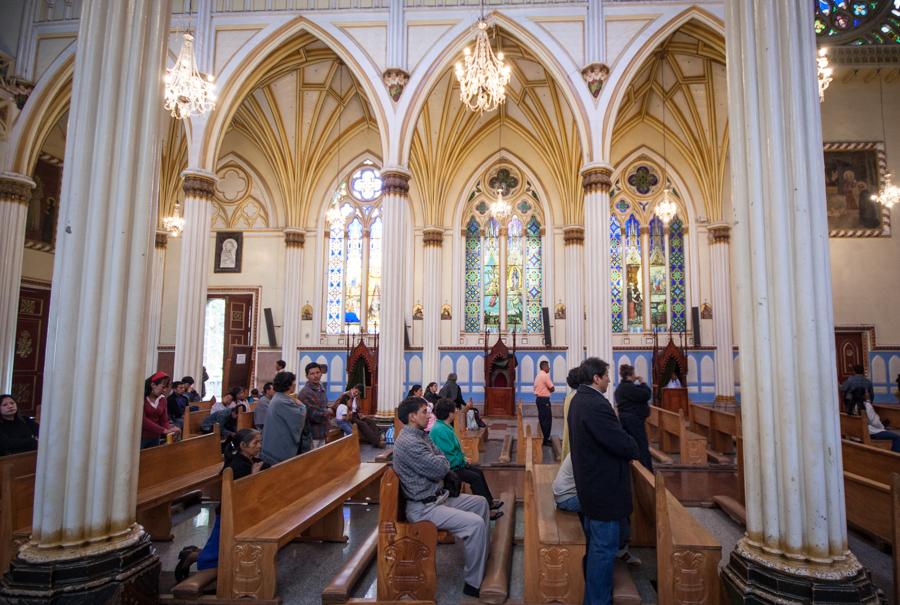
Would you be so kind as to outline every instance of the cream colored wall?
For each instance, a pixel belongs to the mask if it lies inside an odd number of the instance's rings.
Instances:
[[[833,296],[835,324],[839,326],[866,324],[875,326],[877,343],[881,346],[900,346],[900,315],[892,301],[900,290],[900,217],[895,207],[893,218],[893,236],[886,238],[830,238]],[[846,72],[840,69],[825,95],[825,101],[822,105],[824,142],[853,141],[879,141],[883,140],[878,80],[865,83],[860,75],[847,82],[841,81]],[[885,148],[888,170],[900,175],[900,131],[896,128],[900,121],[900,83],[895,76],[892,82],[883,84],[884,112],[887,137]]]
[[[54,254],[49,252],[45,252],[26,248],[23,255],[22,270],[22,279],[28,279],[40,281],[50,282],[53,274]]]

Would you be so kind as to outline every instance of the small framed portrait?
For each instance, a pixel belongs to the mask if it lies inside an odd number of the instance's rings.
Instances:
[[[242,265],[242,252],[243,236],[242,232],[216,232],[216,239],[214,273],[240,273]]]

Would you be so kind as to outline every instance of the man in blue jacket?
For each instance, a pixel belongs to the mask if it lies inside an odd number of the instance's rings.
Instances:
[[[582,521],[587,541],[586,552],[584,605],[611,605],[612,599],[614,561],[620,544],[620,521],[628,518],[632,510],[630,461],[638,457],[638,448],[634,439],[623,429],[613,408],[604,395],[609,385],[609,364],[593,356],[585,360],[581,367],[581,383],[571,403],[567,421],[569,430],[572,462],[577,492],[583,515]]]

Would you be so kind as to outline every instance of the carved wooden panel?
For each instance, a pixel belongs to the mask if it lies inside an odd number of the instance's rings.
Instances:
[[[683,441],[681,449],[682,464],[699,465],[705,465],[707,462],[707,440],[702,436],[692,437],[686,436],[681,440]]]
[[[232,598],[242,598],[247,597],[258,598],[262,584],[262,569],[263,547],[253,544],[237,544],[234,548],[234,554],[233,561],[234,567],[232,593]]]
[[[703,574],[706,556],[701,552],[686,550],[674,552],[672,556],[674,572],[674,593],[677,603],[698,605],[707,603],[707,588]]]
[[[571,580],[568,569],[570,554],[568,549],[555,547],[540,548],[540,561],[539,588],[543,602],[574,602],[569,596]]]

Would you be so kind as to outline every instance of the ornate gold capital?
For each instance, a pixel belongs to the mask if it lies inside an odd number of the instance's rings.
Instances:
[[[568,246],[571,245],[584,245],[585,229],[581,226],[570,226],[564,228],[563,233],[564,241],[564,245]]]
[[[32,191],[35,187],[35,182],[31,179],[22,175],[10,173],[0,174],[0,200],[5,201],[24,204],[28,204],[32,195]]]
[[[443,230],[438,228],[426,228],[423,233],[423,242],[426,247],[432,246],[435,247],[441,247],[443,240]]]
[[[410,175],[406,172],[391,170],[385,170],[381,172],[382,186],[383,193],[387,195],[392,194],[404,196],[408,195]]]
[[[304,247],[305,243],[305,231],[294,229],[285,229],[284,234],[285,247]]]
[[[585,193],[590,193],[595,191],[608,192],[611,187],[611,178],[612,172],[611,168],[604,166],[592,166],[582,171],[582,186]]]
[[[155,236],[155,247],[158,248],[164,249],[167,247],[168,233],[165,231],[156,231]]]
[[[186,196],[210,201],[214,198],[215,192],[215,187],[217,180],[216,176],[208,173],[191,171],[191,172],[186,171],[182,173],[183,181],[183,189]]]
[[[710,243],[728,243],[730,240],[730,236],[731,226],[723,223],[718,223],[716,224],[712,224],[707,227]]]

